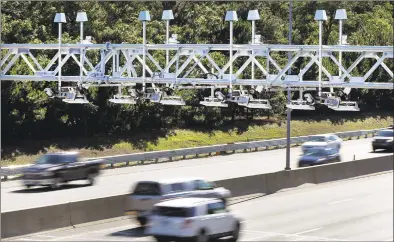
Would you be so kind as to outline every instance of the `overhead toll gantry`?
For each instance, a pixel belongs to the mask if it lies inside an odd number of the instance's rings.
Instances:
[[[150,20],[149,11],[141,11],[138,18],[143,24],[143,44],[114,43],[93,44],[91,36],[83,37],[83,23],[87,21],[86,13],[78,13],[77,20],[81,25],[80,43],[74,44],[65,44],[61,42],[61,27],[65,20],[64,13],[56,14],[55,22],[59,24],[59,42],[55,44],[2,44],[3,54],[0,64],[0,81],[50,81],[58,83],[58,91],[45,89],[47,94],[68,103],[81,104],[89,103],[84,93],[89,87],[118,87],[118,92],[109,101],[116,104],[136,104],[138,100],[168,105],[187,105],[183,98],[174,94],[174,90],[187,88],[210,89],[212,94],[199,102],[204,106],[226,108],[231,101],[242,107],[262,109],[272,109],[270,100],[262,98],[258,95],[252,95],[246,91],[254,87],[279,91],[291,90],[300,92],[299,99],[289,101],[288,108],[298,110],[314,110],[317,103],[337,111],[359,111],[358,102],[343,100],[334,93],[334,88],[350,92],[353,88],[368,89],[393,89],[393,73],[384,60],[393,59],[393,46],[354,46],[347,44],[340,27],[340,39],[338,45],[323,45],[321,39],[322,29],[319,27],[319,45],[301,45],[263,44],[255,33],[254,22],[260,18],[257,10],[251,10],[248,15],[248,20],[252,21],[252,42],[247,44],[234,44],[232,26],[238,19],[235,11],[228,11],[225,18],[230,24],[230,44],[178,44],[177,35],[169,36],[169,21],[174,18],[171,10],[164,10],[162,18],[166,23],[166,39],[164,44],[148,44],[146,40],[146,25]],[[376,60],[361,77],[352,74],[359,63],[365,59]],[[79,75],[62,75],[62,68],[72,62],[79,66]],[[388,75],[388,79],[375,82],[370,77],[381,66]],[[283,67],[274,58],[279,52],[291,52],[291,57]],[[30,74],[18,73],[18,69],[13,69],[20,57],[30,70]],[[220,64],[213,56],[214,52],[226,53],[230,56],[226,63]],[[318,77],[307,80],[303,77],[316,64],[319,68]],[[322,63],[322,59],[331,60],[338,69],[337,73],[331,73]],[[50,56],[49,50],[53,50],[51,60],[45,65],[36,57],[44,52]],[[350,54],[359,56],[347,67],[342,64],[342,57]],[[314,18],[320,23],[328,18],[326,14],[318,10]],[[317,98],[323,100],[318,102],[307,92],[304,96],[303,91],[312,89],[319,92]],[[246,58],[234,73],[233,68],[238,58]],[[155,55],[154,51],[165,52],[165,63]],[[335,18],[341,21],[346,18],[346,12],[339,11]],[[330,89],[330,95],[322,98],[322,89]],[[297,66],[300,59],[309,60],[304,66]],[[290,67],[294,75],[286,74]],[[99,56],[97,64],[92,56]],[[122,92],[125,87],[127,94]],[[142,90],[136,87],[142,85]],[[61,83],[68,83],[64,87]],[[240,89],[233,89],[234,85]]]

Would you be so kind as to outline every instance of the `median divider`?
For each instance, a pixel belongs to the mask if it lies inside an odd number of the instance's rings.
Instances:
[[[116,196],[106,197],[89,200],[74,202],[69,203],[70,207],[70,214],[71,224],[74,225],[91,222],[108,218],[112,218],[122,216],[124,212],[126,197],[125,195],[120,195]]]
[[[62,204],[50,206],[29,209],[9,212],[1,213],[1,237],[5,238],[40,232],[50,230],[66,227],[72,226],[70,215],[70,204]]]
[[[232,197],[236,197],[260,193],[261,194],[271,194],[285,189],[294,188],[306,184],[317,184],[335,181],[387,171],[393,171],[393,154],[384,156],[360,160],[345,162],[341,162],[286,171],[281,171],[270,173],[215,181],[219,186],[223,186],[231,191]],[[15,211],[6,212],[1,214],[1,224],[2,238],[7,238],[72,226],[102,220],[120,217],[124,215],[124,211],[126,200],[126,194],[83,201],[72,202],[65,204]]]

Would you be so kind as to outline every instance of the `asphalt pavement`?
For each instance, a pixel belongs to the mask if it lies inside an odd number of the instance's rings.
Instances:
[[[246,176],[272,172],[283,170],[285,166],[285,149],[278,149],[255,152],[243,153],[239,153],[221,156],[217,156],[156,164],[112,169],[113,170],[104,170],[94,186],[87,186],[85,181],[79,181],[68,184],[58,190],[52,191],[47,188],[33,188],[28,190],[23,187],[20,181],[10,181],[1,183],[1,204],[2,212],[18,210],[84,200],[123,194],[130,192],[134,183],[141,180],[194,176],[201,177],[212,180],[219,180]],[[366,139],[352,140],[344,142],[341,150],[341,156],[343,161],[350,161],[354,159],[361,159],[387,155],[389,152],[379,152],[373,153],[371,147],[371,138]],[[291,168],[296,168],[298,159],[301,153],[301,147],[291,148]]]
[[[375,175],[300,188],[265,196],[230,206],[231,210],[243,220],[240,241],[383,241],[393,241],[393,172]],[[145,236],[142,230],[136,226],[133,220],[125,219],[106,223],[66,230],[48,232],[14,239],[20,241],[133,241],[154,241],[153,237]]]

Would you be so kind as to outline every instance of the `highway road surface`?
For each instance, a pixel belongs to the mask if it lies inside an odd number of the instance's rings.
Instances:
[[[231,210],[243,220],[240,241],[383,241],[393,241],[393,172],[370,176],[294,189],[246,201],[230,206]],[[78,228],[49,232],[14,239],[20,241],[148,241],[155,241],[152,237],[144,235],[142,231],[130,218]]]
[[[2,212],[45,206],[69,202],[123,194],[130,192],[133,184],[140,180],[193,176],[202,177],[213,180],[219,180],[278,171],[284,169],[285,165],[285,149],[277,149],[264,151],[245,153],[240,153],[222,156],[218,156],[157,164],[139,166],[120,168],[109,170],[104,170],[94,186],[87,186],[85,181],[74,182],[58,190],[52,191],[47,188],[38,187],[27,190],[23,187],[20,181],[10,181],[1,183],[1,204]],[[390,152],[380,152],[372,153],[371,148],[371,138],[354,140],[344,142],[341,151],[342,161],[348,161],[353,160],[354,156],[358,159],[387,155]],[[301,147],[295,147],[291,149],[291,167],[296,168],[298,159],[301,152]]]

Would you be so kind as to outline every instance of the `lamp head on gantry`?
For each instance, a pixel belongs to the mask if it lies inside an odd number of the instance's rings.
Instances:
[[[87,22],[88,20],[88,18],[86,12],[78,12],[77,14],[76,21],[79,22]]]
[[[347,18],[347,14],[345,9],[338,9],[337,11],[336,9],[335,18],[337,20],[346,20]]]
[[[66,18],[64,13],[56,13],[54,20],[55,23],[66,23]]]
[[[252,21],[259,20],[260,18],[260,16],[258,10],[249,10],[247,18],[247,20]]]
[[[172,10],[164,10],[162,14],[162,20],[166,20],[168,21],[174,19],[173,12]]]
[[[149,11],[143,10],[145,11],[141,11],[139,14],[139,16],[138,20],[143,21],[151,21],[151,17],[150,16]]]
[[[327,19],[326,11],[324,10],[316,10],[314,20],[317,21],[326,21]]]

